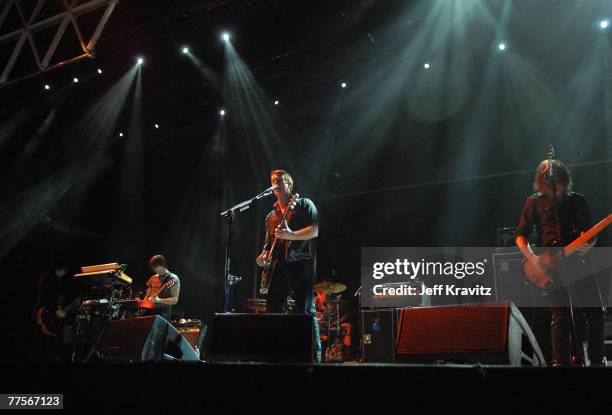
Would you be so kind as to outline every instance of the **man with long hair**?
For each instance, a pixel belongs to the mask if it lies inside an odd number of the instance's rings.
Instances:
[[[537,234],[538,245],[545,249],[558,249],[570,243],[591,227],[591,215],[589,205],[584,195],[572,191],[573,182],[570,172],[560,160],[543,160],[536,169],[533,186],[536,193],[529,197],[525,202],[517,230],[516,243],[529,262],[538,269],[544,270],[548,265],[543,258],[534,252],[527,239],[534,229]],[[556,366],[570,365],[571,359],[571,334],[576,335],[576,330],[572,330],[572,324],[578,320],[587,322],[588,355],[592,365],[605,365],[604,348],[605,312],[596,278],[588,277],[587,252],[597,243],[595,239],[579,246],[577,250],[579,260],[564,260],[549,294],[552,318],[551,331],[552,353],[552,364]],[[573,309],[574,320],[572,322],[572,306],[578,306]],[[577,356],[580,351],[575,350]]]

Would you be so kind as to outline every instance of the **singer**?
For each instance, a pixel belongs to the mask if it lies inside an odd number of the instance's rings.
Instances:
[[[543,256],[536,255],[527,239],[535,228],[538,239],[537,245],[549,250],[567,245],[591,227],[591,215],[587,199],[581,194],[572,191],[572,176],[562,161],[550,158],[541,162],[536,170],[533,185],[536,193],[526,199],[516,232],[516,244],[528,260],[543,270],[549,265],[544,262]],[[600,288],[596,279],[590,276],[567,285],[560,280],[548,297],[552,319],[551,329],[552,355],[552,365],[557,366],[569,365],[571,361],[571,345],[572,323],[585,322],[588,335],[588,354],[592,365],[604,365],[604,341],[605,317],[601,302]],[[567,274],[565,280],[569,279],[571,273],[583,272],[577,267],[588,266],[586,254],[596,241],[581,245],[578,250],[580,260],[564,261],[561,274]],[[580,350],[573,350],[577,359],[581,357]],[[574,324],[574,334],[581,332]],[[570,310],[573,305],[574,321]],[[573,345],[580,344],[574,340]]]
[[[281,220],[290,200],[294,190],[294,182],[290,174],[283,170],[272,170],[271,175],[271,181],[273,192],[277,199],[266,219],[266,237],[262,252],[256,259],[257,264],[261,267],[269,266],[271,261],[276,261],[267,299],[267,312],[274,313],[281,313],[286,311],[288,293],[293,292],[296,313],[314,314],[316,311],[313,288],[316,278],[316,239],[318,235],[318,212],[313,202],[307,198],[298,198],[293,209],[288,212],[286,227],[281,226]],[[318,323],[313,319],[317,362],[321,361],[321,348]],[[272,243],[278,239],[274,252],[271,252]]]

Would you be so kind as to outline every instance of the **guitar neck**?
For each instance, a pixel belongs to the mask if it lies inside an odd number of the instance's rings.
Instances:
[[[575,251],[577,246],[585,243],[591,240],[595,237],[600,233],[612,223],[612,214],[610,214],[587,231],[564,248],[565,256],[571,256]]]
[[[296,195],[291,198],[284,211],[283,212],[280,222],[281,227],[283,227],[283,228],[287,227],[287,220],[289,212],[292,208],[291,207],[292,202],[293,204],[294,198],[298,196]],[[272,244],[270,251],[270,255],[273,256],[277,243],[277,239],[275,238]]]

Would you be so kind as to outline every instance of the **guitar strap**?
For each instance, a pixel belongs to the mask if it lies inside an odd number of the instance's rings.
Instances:
[[[288,255],[290,243],[292,241],[286,240],[285,243],[285,261],[289,260],[288,259]],[[287,219],[286,217],[287,225],[292,217],[293,217],[295,210],[290,210],[287,214]]]
[[[169,271],[168,273],[164,275],[162,280],[160,281],[162,285],[162,287],[158,293],[158,295],[161,294],[162,291],[168,287],[164,287],[165,284],[169,281],[171,273]]]
[[[571,228],[572,232],[574,232],[575,237],[580,236],[579,232],[580,232],[576,225],[577,221],[576,220],[576,207],[577,209],[576,201],[576,197],[574,197],[575,193],[571,193],[570,195],[571,201],[570,205],[572,213],[571,216]]]

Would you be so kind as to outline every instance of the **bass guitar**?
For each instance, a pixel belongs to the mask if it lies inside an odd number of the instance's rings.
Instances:
[[[564,257],[569,257],[575,253],[578,246],[588,242],[594,238],[612,223],[612,214],[609,215],[562,249],[556,252],[550,251],[544,251],[538,255],[544,265],[540,268],[528,260],[524,260],[523,264],[523,268],[527,282],[540,289],[545,289],[550,288],[554,281],[555,275]]]
[[[59,314],[53,310],[50,310],[45,307],[38,308],[35,313],[35,320],[43,334],[52,337],[57,336],[59,330],[66,318],[66,315],[72,311],[72,309],[78,306],[78,300],[75,301],[62,309],[57,309],[63,311]]]

